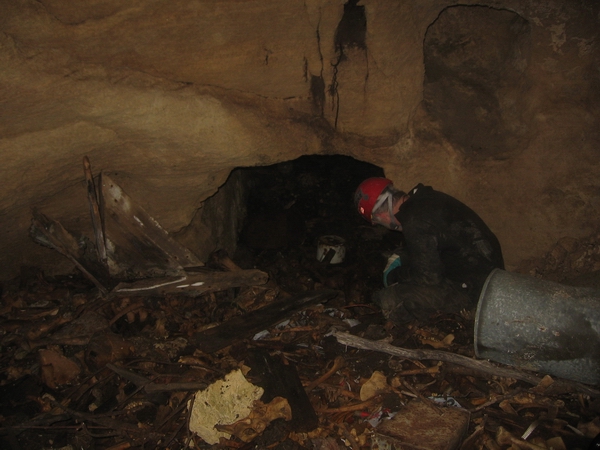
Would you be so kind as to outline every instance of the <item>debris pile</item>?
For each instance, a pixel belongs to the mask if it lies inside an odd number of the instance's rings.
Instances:
[[[388,322],[370,301],[371,292],[380,287],[386,251],[396,245],[374,229],[342,218],[343,225],[334,227],[322,210],[315,218],[306,217],[302,241],[283,247],[241,248],[235,256],[217,249],[208,260],[182,266],[177,258],[167,258],[159,272],[137,265],[147,276],[123,281],[124,260],[114,244],[106,247],[106,262],[112,258],[114,270],[104,273],[89,261],[103,261],[102,251],[88,258],[55,220],[36,215],[34,236],[79,262],[77,273],[52,279],[34,268],[24,268],[20,277],[3,286],[0,310],[0,447],[10,449],[125,449],[129,448],[324,449],[576,449],[587,450],[600,431],[600,388],[475,358],[472,314],[441,314],[425,324],[416,320],[401,327]],[[317,252],[318,236],[343,235],[348,253],[338,261]],[[168,235],[145,247],[157,246],[170,255],[183,255],[181,248],[167,247]],[[303,178],[306,193],[321,181]],[[139,236],[139,229],[130,228],[130,236]]]
[[[75,277],[52,280],[26,273],[27,278],[5,286],[2,307],[2,361],[0,437],[4,448],[210,448],[211,444],[223,448],[392,448],[386,445],[425,439],[420,448],[548,448],[587,449],[592,438],[600,432],[600,393],[593,387],[526,372],[473,358],[470,318],[461,316],[441,316],[432,324],[413,323],[401,329],[389,325],[371,305],[349,303],[341,291],[308,291],[308,296],[323,292],[319,301],[280,313],[279,319],[246,330],[229,326],[230,340],[210,331],[254,313],[259,317],[276,294],[273,287],[245,287],[235,297],[226,291],[207,293],[195,298],[170,293],[162,297],[110,298],[101,295],[88,280]],[[247,311],[248,299],[256,300],[257,309]],[[302,297],[286,296],[286,300],[299,303]],[[219,345],[212,345],[211,336],[218,336]],[[432,446],[441,439],[448,447]],[[229,406],[228,415],[218,411]]]

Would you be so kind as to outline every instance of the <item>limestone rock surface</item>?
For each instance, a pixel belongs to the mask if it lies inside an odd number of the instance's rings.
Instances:
[[[188,245],[202,260],[215,245],[234,246],[235,225],[244,211],[237,199],[207,208],[204,202],[218,192],[234,168],[272,164],[308,154],[343,154],[381,166],[398,186],[408,189],[420,181],[456,196],[476,209],[500,238],[509,267],[544,252],[565,235],[576,238],[592,234],[600,220],[600,5],[596,2],[517,0],[454,3],[443,0],[392,2],[383,0],[233,1],[142,0],[120,1],[20,0],[0,3],[0,181],[0,280],[14,276],[22,264],[39,265],[50,273],[68,270],[71,264],[55,252],[33,243],[28,234],[32,208],[38,208],[75,233],[91,234],[81,161],[87,154],[95,171],[106,171],[170,233],[183,232],[204,210],[215,222],[204,223],[206,232],[187,232]],[[219,223],[219,211],[226,211],[231,227]]]

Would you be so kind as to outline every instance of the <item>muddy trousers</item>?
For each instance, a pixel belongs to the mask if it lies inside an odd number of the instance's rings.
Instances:
[[[465,309],[470,309],[475,306],[469,296],[458,287],[446,282],[440,285],[419,285],[398,283],[374,293],[373,302],[380,306],[385,317],[396,323],[405,323],[415,319],[426,320],[437,314],[455,313]]]

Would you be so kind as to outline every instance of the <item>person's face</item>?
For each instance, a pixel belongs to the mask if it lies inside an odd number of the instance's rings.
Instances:
[[[372,224],[379,224],[391,230],[400,230],[402,229],[401,225],[395,216],[399,209],[401,204],[401,199],[398,199],[391,196],[389,202],[381,205],[383,206],[373,213],[372,218]]]

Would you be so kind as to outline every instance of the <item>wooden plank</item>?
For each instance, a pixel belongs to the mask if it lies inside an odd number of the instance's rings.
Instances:
[[[286,399],[292,411],[292,418],[288,427],[297,432],[308,432],[314,430],[318,425],[318,418],[299,377],[296,367],[292,362],[283,363],[281,357],[272,357],[266,349],[252,349],[249,353],[245,364],[252,369],[247,376],[253,384],[260,386],[265,390],[261,399],[262,403],[269,403],[276,397],[282,397]]]
[[[103,211],[105,238],[107,250],[107,262],[111,276],[123,279],[185,275],[183,268],[203,266],[202,262],[189,250],[170,237],[166,230],[140,206],[133,201],[107,174],[101,174],[100,184],[101,200],[101,206]]]
[[[251,312],[245,315],[236,317],[218,326],[199,333],[190,339],[190,344],[207,353],[211,353],[226,347],[241,339],[251,338],[256,333],[278,323],[295,312],[316,303],[328,301],[338,295],[338,291],[332,290],[315,290],[298,294],[291,297],[277,300],[269,305]]]
[[[125,282],[121,283],[114,288],[111,293],[122,296],[163,296],[167,294],[180,294],[195,297],[207,292],[219,291],[234,287],[260,285],[265,284],[268,280],[268,274],[257,269],[243,270],[233,272],[213,272],[205,271],[197,273],[183,273],[185,275],[147,279],[129,283]]]

